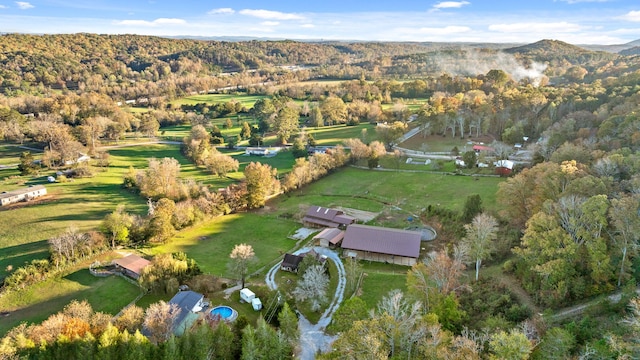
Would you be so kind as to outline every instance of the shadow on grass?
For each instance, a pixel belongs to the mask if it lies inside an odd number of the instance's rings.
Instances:
[[[0,323],[0,337],[4,336],[7,331],[23,322],[30,323],[40,323],[51,315],[60,311],[72,300],[87,300],[91,305],[94,311],[99,311],[114,315],[139,295],[140,289],[136,286],[119,277],[115,276],[101,278],[93,277],[86,268],[71,274],[61,279],[53,279],[49,280],[39,288],[39,293],[44,294],[52,293],[47,288],[52,287],[65,289],[63,294],[49,297],[42,301],[22,307],[10,312],[8,316],[4,317]],[[31,298],[30,303],[36,302]]]
[[[91,274],[88,269],[81,269],[74,272],[63,277],[63,278],[77,283],[86,286],[90,286],[95,283],[98,278]]]
[[[43,259],[48,258],[49,254],[47,240],[41,240],[33,242],[4,248],[0,249],[0,280],[10,273],[6,270],[9,266],[14,270],[19,267],[24,265],[35,259]]]

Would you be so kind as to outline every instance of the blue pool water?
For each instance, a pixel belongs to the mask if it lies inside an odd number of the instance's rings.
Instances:
[[[230,318],[233,314],[233,309],[227,306],[217,306],[210,311],[212,317],[213,316],[219,316],[221,319],[225,320]]]

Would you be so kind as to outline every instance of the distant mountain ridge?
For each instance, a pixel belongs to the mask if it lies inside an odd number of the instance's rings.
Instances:
[[[552,53],[558,55],[562,55],[582,53],[588,52],[593,50],[588,50],[579,46],[570,44],[559,40],[553,40],[545,39],[537,42],[516,47],[506,49],[503,51],[510,53],[517,53],[530,55],[534,55]]]

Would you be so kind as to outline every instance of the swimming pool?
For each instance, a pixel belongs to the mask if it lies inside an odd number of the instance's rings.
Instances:
[[[229,321],[233,321],[237,318],[238,314],[237,311],[228,306],[217,306],[212,309],[211,308],[210,314],[211,318],[215,319],[218,318],[222,320]]]

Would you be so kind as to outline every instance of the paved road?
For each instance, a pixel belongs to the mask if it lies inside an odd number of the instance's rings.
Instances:
[[[332,300],[319,320],[317,324],[312,324],[300,313],[298,326],[300,333],[300,344],[301,352],[297,357],[304,360],[313,360],[318,351],[323,352],[330,350],[330,347],[336,337],[327,335],[324,331],[331,321],[333,315],[343,300],[346,283],[346,278],[344,266],[338,254],[326,248],[320,247],[307,247],[297,250],[294,254],[299,254],[307,252],[313,249],[320,255],[324,255],[336,264],[338,271],[338,283],[336,291]],[[275,275],[280,266],[280,262],[269,270],[266,277],[266,283],[273,290],[277,289],[277,285],[275,282]]]

